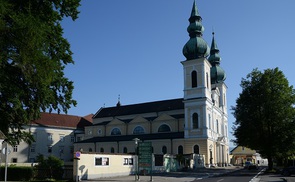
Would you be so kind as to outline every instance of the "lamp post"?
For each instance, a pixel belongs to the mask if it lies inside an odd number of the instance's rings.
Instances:
[[[137,153],[138,142],[141,140],[137,138],[132,139],[134,140],[135,144],[135,162],[134,160],[135,168],[135,181],[138,181],[139,180],[138,169],[139,165],[138,164],[138,151]]]

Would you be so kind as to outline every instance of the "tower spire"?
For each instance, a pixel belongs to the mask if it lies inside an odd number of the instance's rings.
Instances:
[[[216,33],[212,32],[212,40],[210,52],[210,55],[208,59],[212,66],[210,71],[211,75],[211,84],[218,83],[225,80],[226,78],[226,76],[225,72],[220,66],[221,56],[220,58],[219,52],[220,52],[217,46],[217,44],[215,40],[215,34]]]
[[[122,106],[121,105],[120,100],[120,93],[118,96],[118,101],[116,105],[118,107]]]
[[[189,20],[190,24],[187,28],[187,32],[189,33],[190,40],[184,45],[183,50],[183,54],[186,58],[188,60],[196,59],[204,57],[207,57],[209,54],[209,48],[207,44],[203,38],[202,37],[204,29],[203,25],[202,24],[202,19],[198,11],[198,9],[195,1],[194,1],[191,13]]]

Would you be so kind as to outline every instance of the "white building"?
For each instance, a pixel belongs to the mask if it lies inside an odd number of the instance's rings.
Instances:
[[[35,162],[37,156],[41,154],[46,157],[52,155],[57,157],[67,162],[72,161],[74,152],[73,145],[74,142],[83,139],[78,135],[83,135],[85,126],[92,125],[92,115],[90,115],[83,117],[61,114],[45,113],[41,113],[40,119],[31,122],[31,124],[27,126],[24,126],[24,129],[31,132],[34,137],[35,141],[30,145],[24,142],[20,142],[19,145],[12,146],[8,146],[8,150],[10,153],[8,156],[8,163],[20,163]],[[2,153],[2,162],[5,162],[5,158]]]

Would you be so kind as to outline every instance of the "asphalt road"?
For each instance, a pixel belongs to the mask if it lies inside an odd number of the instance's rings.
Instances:
[[[250,170],[244,169],[232,172],[233,173],[224,174],[224,175],[207,178],[199,179],[194,180],[194,182],[248,182],[252,180],[255,181],[255,178],[262,169],[261,167],[260,169],[256,170]]]

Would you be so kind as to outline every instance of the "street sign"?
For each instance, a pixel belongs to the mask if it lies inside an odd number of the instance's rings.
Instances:
[[[3,148],[2,152],[5,156],[6,152],[6,148]],[[9,150],[8,148],[8,153],[6,154],[10,154],[11,152],[10,148]]]
[[[138,146],[139,148],[138,150],[139,167],[150,169],[151,169],[152,165],[152,146],[151,142],[140,142]]]
[[[80,158],[81,154],[81,152],[77,151],[75,154],[76,159],[77,158]]]

